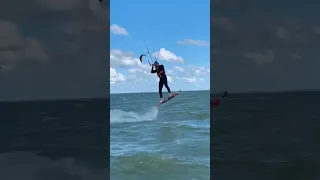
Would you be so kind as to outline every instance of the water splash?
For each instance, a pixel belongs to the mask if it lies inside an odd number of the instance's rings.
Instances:
[[[111,124],[127,122],[135,122],[148,121],[152,121],[156,119],[158,115],[158,108],[156,107],[151,107],[147,112],[143,113],[139,113],[131,111],[128,112],[117,109],[111,110],[110,113],[110,122]]]

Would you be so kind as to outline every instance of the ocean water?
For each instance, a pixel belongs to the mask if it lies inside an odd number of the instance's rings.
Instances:
[[[0,141],[0,180],[104,180],[109,179],[109,165],[108,161],[109,155],[109,108],[108,99],[89,99],[87,100],[64,100],[48,101],[26,102],[0,102],[0,118],[1,122]]]
[[[172,100],[158,107],[156,106],[159,100],[158,93],[113,94],[110,98],[110,166],[111,180],[124,180],[124,179],[137,180],[210,180],[210,105],[210,91],[199,91],[197,92],[183,92]],[[163,96],[167,96],[166,92]]]
[[[320,101],[320,92],[267,93],[253,94],[229,94],[227,98],[223,100],[218,108],[209,109],[209,91],[201,92],[183,92],[171,101],[158,108],[154,107],[159,99],[157,93],[111,95],[110,112],[108,99],[67,100],[27,102],[0,102],[0,118],[1,122],[0,141],[0,180],[102,180],[109,179],[109,165],[111,173],[111,180],[126,179],[134,180],[155,179],[196,179],[209,179],[209,140],[211,140],[211,178],[218,180],[244,179],[249,180],[285,179],[296,180],[320,180],[320,113],[319,109]],[[211,139],[209,138],[210,130],[209,115],[211,115]],[[109,125],[111,142],[109,151]],[[109,124],[109,112],[111,120]]]
[[[288,93],[267,93],[245,94],[230,94],[227,98],[223,100],[218,108],[212,108],[211,115],[211,166],[212,178],[216,180],[232,180],[236,179],[255,180],[281,180],[285,179],[296,180],[320,180],[320,92],[290,92]]]

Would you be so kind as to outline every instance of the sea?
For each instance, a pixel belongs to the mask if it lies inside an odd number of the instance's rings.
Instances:
[[[82,99],[80,100],[47,100],[28,102],[0,102],[0,118],[1,122],[0,127],[0,180],[105,180],[109,179],[109,99]]]
[[[111,180],[210,180],[210,91],[194,91],[192,92],[182,92],[176,97],[164,104],[157,106],[159,99],[158,93],[142,93],[120,94],[112,94],[110,97],[110,174]],[[169,95],[164,91],[164,96]]]
[[[215,180],[233,180],[237,179],[254,180],[320,180],[320,92],[307,92],[300,91],[298,92],[258,93],[234,94],[230,92],[227,98],[221,99],[221,103],[219,107],[211,109],[211,178]],[[219,97],[213,97],[214,100]]]
[[[110,96],[110,109],[108,99],[48,100],[24,102],[0,102],[0,180],[7,180],[159,180],[202,180],[211,178],[217,180],[232,180],[237,179],[258,180],[320,180],[320,113],[319,109],[320,101],[320,92],[295,92],[235,94],[230,91],[228,96],[221,100],[220,106],[209,109],[209,91],[194,92],[183,92],[172,100],[158,107],[156,106],[159,99],[157,93],[116,94]]]

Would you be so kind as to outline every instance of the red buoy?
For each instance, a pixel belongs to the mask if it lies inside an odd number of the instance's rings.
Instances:
[[[219,100],[215,100],[209,104],[213,105],[211,106],[219,106],[220,105],[220,101]]]

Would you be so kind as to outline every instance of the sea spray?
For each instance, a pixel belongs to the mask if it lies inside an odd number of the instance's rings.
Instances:
[[[156,119],[158,115],[158,108],[156,107],[152,107],[149,109],[147,109],[147,111],[141,113],[130,111],[125,111],[117,109],[111,110],[110,113],[110,122],[111,124],[127,122],[127,123],[134,122],[147,121],[151,121]]]

